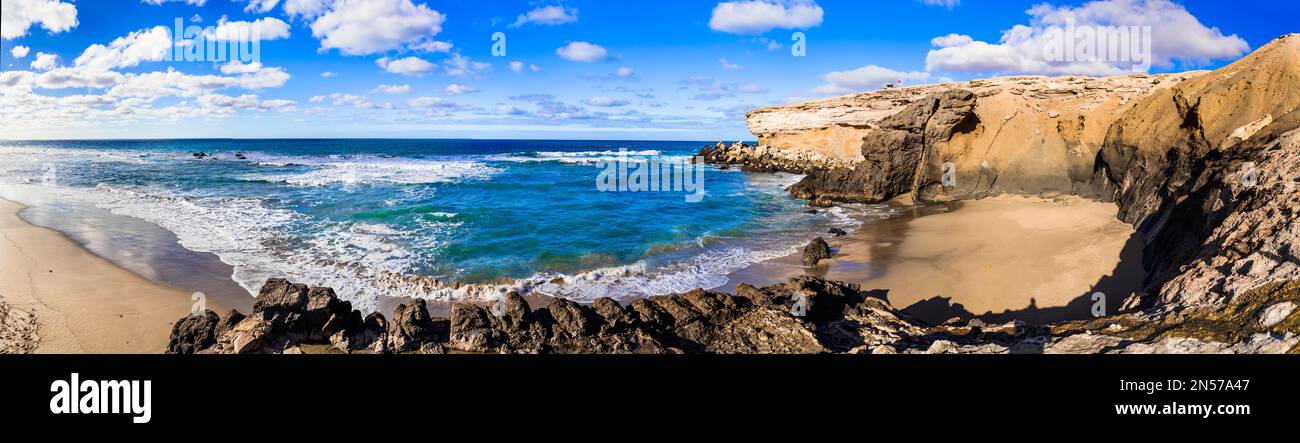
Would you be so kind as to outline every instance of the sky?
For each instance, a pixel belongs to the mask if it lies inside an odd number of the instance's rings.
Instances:
[[[1220,67],[1285,33],[1300,32],[1300,2],[1261,0],[1108,0],[1086,1],[957,0],[660,0],[652,2],[593,0],[3,0],[0,35],[0,139],[163,138],[469,138],[484,139],[751,140],[743,115],[754,108],[880,89],[889,84],[907,86],[1015,74],[1074,75],[1123,75],[1136,71],[1156,73]],[[1150,30],[1149,67],[1113,58],[1078,60],[1044,58],[1054,30],[1067,27],[1138,26]],[[228,49],[235,40],[256,41],[257,58],[246,54],[219,62],[196,50],[195,36]]]

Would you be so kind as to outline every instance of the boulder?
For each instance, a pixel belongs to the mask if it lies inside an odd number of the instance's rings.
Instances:
[[[198,315],[191,315],[181,319],[173,325],[169,342],[166,351],[170,354],[192,354],[210,347],[217,343],[217,328],[220,320],[217,314],[210,310],[206,310]]]
[[[430,317],[424,299],[414,299],[395,308],[392,321],[388,325],[388,349],[392,352],[406,352],[419,350],[425,343],[434,341],[437,336],[433,319]]]
[[[294,284],[282,279],[269,279],[261,289],[254,305],[254,316],[270,322],[274,331],[278,333],[283,333],[304,328],[300,321],[308,302],[308,286],[301,284]]]
[[[822,260],[831,258],[831,250],[829,245],[822,237],[817,237],[808,244],[802,251],[802,260],[805,266],[816,266]]]

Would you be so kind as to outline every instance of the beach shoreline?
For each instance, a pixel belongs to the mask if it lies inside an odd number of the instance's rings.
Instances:
[[[1129,226],[1115,219],[1115,206],[1072,196],[1049,198],[1008,195],[945,205],[914,206],[909,202],[891,202],[895,215],[862,217],[862,226],[843,237],[825,236],[835,251],[834,257],[812,268],[803,266],[797,254],[757,263],[730,275],[727,284],[714,290],[735,293],[738,283],[761,287],[804,275],[858,284],[925,322],[936,324],[952,318],[1005,322],[1011,320],[1039,323],[1088,318],[1094,303],[1089,296],[1095,292],[1107,293],[1106,312],[1115,312],[1122,300],[1140,287],[1143,276],[1140,264],[1140,243]],[[119,257],[105,258],[64,232],[41,226],[20,215],[26,206],[0,198],[0,256],[5,264],[0,278],[0,298],[12,312],[8,317],[19,323],[29,314],[36,325],[27,348],[37,353],[159,353],[165,350],[171,324],[191,311],[193,292],[172,287],[154,272],[138,273],[147,263],[121,263]],[[207,308],[223,314],[231,307],[248,313],[253,298],[226,295],[206,298]],[[430,304],[433,315],[449,315],[453,302]],[[391,308],[409,300],[391,297],[380,305]],[[539,296],[532,303],[536,309],[548,304],[551,298]],[[233,283],[227,277],[225,282],[191,283],[186,286],[209,286]],[[195,279],[218,280],[214,275],[201,274]]]
[[[6,304],[12,315],[27,315],[35,318],[35,332],[18,338],[32,341],[27,348],[34,353],[65,354],[73,353],[112,354],[160,353],[165,352],[172,324],[190,313],[196,303],[192,292],[161,285],[125,269],[104,258],[92,253],[62,233],[26,222],[18,215],[26,206],[0,198],[0,300]],[[222,312],[227,308],[219,301],[206,296],[203,300],[206,309]]]
[[[1141,263],[1142,241],[1133,228],[1116,218],[1117,206],[1075,196],[1040,197],[1004,195],[949,204],[915,206],[908,202],[891,202],[898,214],[883,218],[864,219],[860,228],[843,237],[825,236],[835,254],[811,269],[802,265],[799,253],[757,264],[732,274],[729,284],[717,289],[733,293],[738,283],[761,287],[804,275],[857,284],[865,291],[880,295],[899,309],[933,325],[955,318],[965,321],[976,318],[993,324],[1016,320],[1037,324],[1093,318],[1094,293],[1103,293],[1106,314],[1116,313],[1123,300],[1141,289],[1145,276]]]

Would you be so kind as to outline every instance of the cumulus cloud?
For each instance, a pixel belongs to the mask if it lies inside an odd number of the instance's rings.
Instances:
[[[627,78],[633,76],[635,72],[632,68],[628,67],[620,67],[615,73],[616,76],[620,78]]]
[[[283,10],[287,16],[294,17],[300,17],[309,18],[316,17],[324,13],[330,0],[284,0]]]
[[[509,65],[512,72],[519,73],[523,73],[525,70],[533,72],[540,72],[541,68],[535,64],[526,64],[520,61],[512,61]]]
[[[437,65],[429,62],[417,57],[407,57],[396,60],[384,57],[376,60],[376,64],[386,71],[392,73],[410,76],[421,76],[430,73],[437,69]]]
[[[59,33],[67,31],[78,25],[76,5],[56,0],[4,0],[0,14],[0,39],[9,40],[25,36],[33,25],[38,25],[52,33]]]
[[[1076,7],[1042,4],[1025,11],[1030,16],[1029,25],[1018,25],[1004,32],[998,43],[977,41],[967,36],[951,35],[931,40],[936,48],[927,53],[927,69],[931,71],[989,73],[1010,73],[1014,72],[1054,74],[1114,75],[1149,67],[1142,63],[1110,56],[1108,48],[1103,48],[1093,56],[1075,57],[1064,56],[1065,40],[1097,42],[1097,30],[1107,27],[1150,27],[1150,54],[1135,52],[1130,55],[1146,55],[1151,65],[1170,68],[1176,62],[1198,65],[1239,57],[1249,51],[1249,45],[1237,35],[1225,35],[1217,29],[1203,24],[1182,6],[1167,0],[1097,0]],[[1139,33],[1133,36],[1140,42],[1146,38]],[[1077,30],[1072,34],[1065,31],[1072,28]]]
[[[418,46],[426,42],[441,31],[446,16],[423,4],[417,5],[410,0],[336,0],[325,10],[323,5],[306,5],[310,11],[325,11],[311,23],[312,34],[321,40],[321,50],[337,49],[345,55],[368,55],[406,47]]]
[[[142,0],[142,2],[146,4],[157,5],[161,5],[165,3],[172,2],[178,3],[182,2],[189,5],[200,6],[204,6],[207,0]]]
[[[13,57],[18,59],[25,58],[29,54],[30,48],[23,46],[19,45],[12,48],[10,52]]]
[[[727,33],[747,35],[763,34],[774,29],[804,29],[821,25],[824,15],[824,10],[812,0],[748,0],[746,1],[731,1],[719,3],[713,10],[709,25],[712,30]]]
[[[459,95],[464,94],[473,93],[479,90],[470,86],[458,84],[452,83],[454,84],[450,84],[444,88],[444,93],[448,95]]]
[[[96,71],[133,67],[147,61],[163,61],[172,46],[171,33],[167,28],[160,26],[132,32],[126,36],[117,38],[107,45],[95,44],[88,47],[75,61],[76,66]]]
[[[552,5],[535,8],[524,14],[520,14],[514,23],[507,27],[516,28],[530,23],[538,25],[553,26],[575,22],[579,19],[577,18],[578,10],[564,6]]]
[[[951,9],[955,7],[960,5],[961,0],[919,0],[924,4],[932,6],[943,6]]]
[[[556,50],[557,55],[564,59],[577,62],[593,62],[606,60],[609,56],[608,52],[604,47],[583,41],[569,42],[569,44]]]
[[[371,91],[372,94],[403,94],[411,92],[412,88],[410,85],[404,84],[399,85],[395,84],[392,85],[388,84],[381,84]]]
[[[719,63],[723,69],[728,70],[736,71],[737,70],[741,70],[742,68],[740,65],[729,62],[726,58],[719,59]]]
[[[290,28],[287,23],[276,18],[267,17],[250,22],[244,21],[229,21],[223,16],[215,28],[204,34],[206,39],[221,41],[242,41],[249,42],[253,41],[287,39],[290,35]]]
[[[43,71],[47,71],[56,67],[58,56],[53,54],[38,52],[35,58],[30,65],[32,69]]]
[[[820,94],[840,94],[880,89],[887,84],[895,84],[913,82],[924,82],[930,79],[930,73],[915,71],[907,72],[899,71],[875,65],[869,65],[848,71],[837,71],[823,75],[824,84],[813,91]]]
[[[488,63],[474,61],[467,57],[460,54],[454,54],[443,62],[443,70],[446,75],[460,77],[476,74],[485,71],[492,66]]]
[[[627,105],[629,102],[622,100],[617,100],[609,97],[601,96],[588,98],[585,102],[588,106],[601,107],[618,107]]]
[[[245,8],[245,12],[258,13],[266,13],[272,10],[278,5],[280,0],[246,0],[248,4]]]

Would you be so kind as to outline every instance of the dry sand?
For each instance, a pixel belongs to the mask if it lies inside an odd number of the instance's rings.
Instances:
[[[159,353],[164,351],[173,322],[189,313],[194,303],[189,292],[163,286],[118,267],[111,262],[87,251],[60,233],[26,223],[16,215],[24,206],[0,198],[0,299],[13,310],[33,314],[36,320],[36,353]],[[224,311],[211,300],[206,300],[208,310]]]
[[[940,207],[910,208],[904,215],[882,220],[870,220],[848,237],[828,240],[837,251],[833,259],[812,269],[802,268],[796,256],[762,264],[733,275],[733,280],[767,285],[803,273],[861,284],[864,290],[882,290],[892,304],[932,324],[955,317],[1000,322],[1017,319],[1032,323],[1088,318],[1094,303],[1091,296],[1097,291],[1105,294],[1107,314],[1113,313],[1126,296],[1139,289],[1144,276],[1140,265],[1142,244],[1131,226],[1116,220],[1116,206],[1074,197],[1051,199],[1014,196],[1002,196]]]

